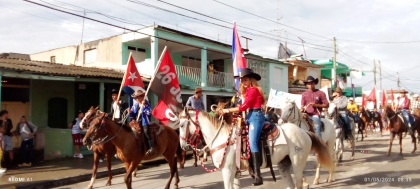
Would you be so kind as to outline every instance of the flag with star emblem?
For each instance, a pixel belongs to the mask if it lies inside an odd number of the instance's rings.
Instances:
[[[242,69],[247,67],[246,62],[246,60],[244,56],[243,50],[241,46],[239,38],[236,27],[236,23],[234,23],[233,33],[232,48],[232,54],[233,66],[234,76],[238,77],[240,72]],[[237,91],[241,91],[239,89],[239,83],[240,79],[238,78],[234,80],[236,84],[235,86]]]
[[[130,56],[129,59],[125,76],[125,78],[123,86],[123,91],[130,96],[137,90],[143,90],[144,92],[144,85],[140,74],[138,71],[133,58],[134,57]]]

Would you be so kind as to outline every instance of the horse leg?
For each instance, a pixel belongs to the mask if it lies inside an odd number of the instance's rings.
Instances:
[[[108,171],[108,182],[107,180],[106,186],[111,186],[112,175],[111,166],[112,153],[107,153],[105,154],[106,158]]]
[[[197,153],[194,149],[193,151],[194,161],[193,167],[197,167],[197,161],[198,157],[197,159],[198,153],[198,151]]]
[[[234,184],[233,188],[236,189],[240,189],[240,178],[241,174],[240,170],[237,170],[236,174],[235,175],[234,181],[233,185]]]
[[[178,144],[177,153],[177,158],[179,162],[179,168],[181,169],[185,168],[184,167],[186,156],[186,151],[182,150],[182,149]]]
[[[382,134],[383,124],[381,119],[380,121],[378,121],[380,128],[380,135],[382,138]]]
[[[342,138],[341,137],[340,142],[341,148],[339,152],[340,153],[339,158],[339,162],[342,162],[344,147],[344,142]]]
[[[391,152],[392,144],[395,137],[395,133],[391,133],[390,138],[390,143],[389,150],[387,154],[387,156],[389,156]]]
[[[174,159],[175,152],[173,155],[171,153],[166,153],[169,151],[166,151],[163,156],[164,156],[165,160],[167,161],[170,168],[170,176],[168,181],[165,187],[165,189],[169,189],[170,187],[171,182],[174,176],[177,171],[177,163],[176,156]],[[180,178],[178,178],[175,185],[177,189],[179,187],[177,186]],[[172,156],[171,158],[171,154]]]
[[[125,162],[126,173],[124,177],[124,181],[126,184],[127,189],[131,189],[131,178],[132,174],[131,176],[132,171],[130,171],[130,168],[131,162],[129,163],[130,162]]]
[[[295,185],[292,177],[290,172],[291,164],[291,160],[286,155],[286,158],[285,158],[278,163],[278,167],[280,174],[286,181],[288,185],[287,189],[294,189],[295,187]]]
[[[340,144],[340,140],[341,139],[337,138],[335,144],[335,157],[337,157],[332,160],[337,160],[335,161],[340,162],[339,157],[338,159],[339,155],[339,150],[341,149],[339,149],[341,145]]]
[[[88,189],[92,189],[93,187],[93,185],[96,179],[96,175],[99,161],[99,156],[98,152],[94,151],[94,160],[93,171],[90,184],[88,185]]]
[[[365,137],[367,137],[367,131],[368,125],[368,121],[366,121],[365,124],[365,129],[364,127],[365,133]]]
[[[135,168],[132,173],[132,177],[136,177],[138,169],[138,163],[135,167]]]
[[[414,144],[414,148],[412,152],[412,155],[417,149],[416,144],[416,140],[414,130],[412,136],[411,134],[412,140],[412,141]]]
[[[230,166],[226,164],[225,165],[222,169],[222,173],[224,182],[224,188],[227,189],[232,189],[234,183],[231,182],[235,180],[234,179],[236,174],[236,165],[234,164],[230,165]]]
[[[402,136],[401,138],[402,134],[403,133],[399,133],[399,139],[400,151],[400,155],[402,155]]]
[[[353,160],[355,152],[355,140],[353,140],[355,139],[351,140],[352,146],[352,160]]]
[[[316,185],[320,184],[319,183],[320,175],[320,164],[318,160],[318,162],[316,172],[316,173],[313,184]]]
[[[203,160],[201,161],[206,162],[207,162],[207,145],[204,149],[203,147]]]

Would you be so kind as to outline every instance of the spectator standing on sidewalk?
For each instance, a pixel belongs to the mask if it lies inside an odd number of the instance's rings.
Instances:
[[[3,162],[4,160],[3,155],[5,151],[5,146],[3,132],[4,134],[5,130],[4,121],[2,125],[0,125],[0,162]],[[6,170],[6,168],[2,168],[1,163],[0,164],[0,174],[5,172]]]
[[[34,136],[37,130],[37,126],[36,126],[32,123],[28,121],[24,115],[22,115],[20,119],[20,122],[16,125],[16,130],[12,132],[16,135],[20,135],[22,140],[20,150],[21,164],[17,165],[20,167],[25,166],[31,166],[32,164],[34,146],[33,148],[34,140]],[[29,149],[29,155],[26,154],[26,147],[30,148]]]
[[[78,158],[83,158],[83,156],[80,151],[80,146],[84,145],[83,144],[82,137],[80,133],[80,124],[84,116],[84,114],[83,112],[79,110],[78,115],[78,116],[73,122],[69,124],[69,128],[73,129],[72,130],[72,134],[73,144],[75,147],[75,153],[73,157]]]
[[[3,125],[3,121],[5,123],[4,127],[3,138],[4,145],[5,143],[3,157],[6,161],[7,155],[9,160],[7,163],[7,160],[5,166],[8,168],[15,168],[16,166],[16,162],[14,161],[14,157],[12,140],[12,136],[13,136],[11,131],[13,127],[12,120],[8,117],[9,115],[7,110],[2,110],[0,113],[0,125]]]

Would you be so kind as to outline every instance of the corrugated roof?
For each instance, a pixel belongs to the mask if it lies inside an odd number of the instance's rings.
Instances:
[[[0,69],[6,69],[10,70],[19,71],[31,72],[37,74],[50,75],[71,76],[90,77],[101,78],[105,78],[122,79],[124,75],[124,72],[118,70],[93,67],[87,67],[71,65],[66,65],[58,63],[54,63],[39,61],[33,61],[20,59],[8,58],[0,58]],[[151,79],[142,77],[143,81],[147,82]]]

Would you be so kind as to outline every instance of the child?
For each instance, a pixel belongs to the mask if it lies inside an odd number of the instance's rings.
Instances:
[[[3,132],[5,132],[4,121],[2,125],[0,125],[0,160],[3,161],[3,152],[5,147],[4,145],[3,136]],[[2,168],[1,166],[1,162],[0,164],[0,173],[4,173],[6,170],[6,168]]]
[[[80,146],[84,145],[83,144],[82,140],[83,140],[81,135],[80,132],[80,124],[84,116],[84,114],[83,112],[79,110],[78,115],[78,116],[73,122],[69,124],[69,128],[73,129],[72,130],[72,133],[73,143],[76,149],[75,148],[75,153],[73,157],[78,158],[83,158],[83,156],[80,152]]]
[[[34,137],[37,131],[37,126],[36,126],[32,123],[28,121],[24,115],[22,115],[20,119],[20,122],[17,124],[16,129],[13,133],[15,134],[13,135],[20,135],[22,140],[20,150],[21,162],[22,163],[17,166],[19,167],[26,166],[30,166],[32,165],[33,155],[33,151],[34,145],[33,147],[34,141]],[[28,147],[29,151],[29,156],[26,152],[26,147]]]

